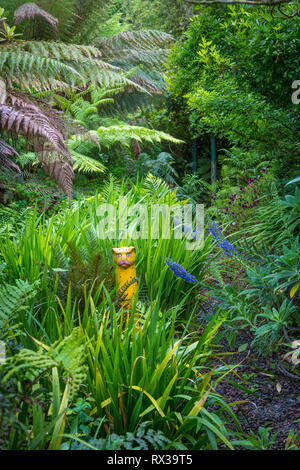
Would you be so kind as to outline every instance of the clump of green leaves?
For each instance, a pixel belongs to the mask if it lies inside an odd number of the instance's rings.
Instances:
[[[168,438],[159,430],[155,431],[149,427],[151,425],[151,421],[144,421],[137,429],[136,433],[128,432],[124,435],[118,435],[114,433],[109,434],[106,438],[95,439],[93,438],[86,443],[80,441],[71,443],[70,450],[160,450],[164,449],[170,442]]]

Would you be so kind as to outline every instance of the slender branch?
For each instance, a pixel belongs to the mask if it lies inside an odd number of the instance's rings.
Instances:
[[[292,18],[296,16],[297,14],[296,10],[292,15],[290,15],[286,13],[281,10],[280,5],[278,5],[278,9],[280,13],[289,18]]]
[[[263,1],[255,0],[203,0],[183,0],[186,2],[192,4],[198,5],[204,4],[202,5],[215,4],[244,4],[255,5],[266,6],[279,5],[283,3],[289,3],[292,1],[290,0],[261,0]]]
[[[298,0],[298,6],[297,10],[290,15],[284,12],[280,9],[280,5],[284,4],[291,3],[291,0],[182,0],[185,2],[192,5],[204,5],[223,4],[227,5],[232,4],[238,4],[245,5],[243,4],[262,6],[269,6],[273,7],[271,13],[274,18],[278,17],[273,16],[273,12],[274,6],[278,6],[279,12],[288,18],[292,18],[296,16],[300,16],[300,0]]]

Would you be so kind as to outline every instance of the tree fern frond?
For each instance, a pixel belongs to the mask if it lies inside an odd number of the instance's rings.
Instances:
[[[45,78],[59,78],[69,83],[73,84],[80,79],[81,82],[83,78],[75,68],[57,59],[35,55],[29,52],[13,49],[3,50],[3,45],[0,49],[0,71],[7,81],[12,81],[16,78],[22,78],[28,81],[31,79],[41,82]]]
[[[26,41],[18,44],[5,44],[4,48],[7,50],[14,50],[26,52],[38,57],[51,58],[61,61],[82,61],[85,59],[93,59],[102,57],[102,52],[94,46],[88,45],[81,45],[69,44],[53,41]],[[108,68],[110,66],[106,64]]]
[[[158,93],[157,90],[152,88],[147,90],[152,94],[142,93],[136,90],[129,90],[126,86],[117,96],[114,101],[109,107],[105,107],[101,109],[101,115],[107,117],[116,115],[116,113],[120,113],[125,118],[128,114],[133,112],[139,108],[153,105],[156,103],[160,104],[160,103],[164,98],[161,92]],[[133,80],[139,81],[139,77],[133,77]],[[144,84],[143,88],[147,88]]]
[[[48,87],[52,80],[61,80],[72,85],[86,84],[91,81],[96,84],[106,87],[125,85],[130,86],[145,91],[139,84],[128,78],[121,68],[106,61],[100,59],[102,53],[96,48],[92,46],[87,46],[61,43],[50,41],[27,41],[23,43],[13,44],[6,44],[0,47],[0,70],[8,80],[13,80],[21,76],[29,83],[30,78],[40,83],[46,78],[48,81]]]
[[[52,127],[56,129],[63,138],[67,137],[67,124],[68,120],[60,113],[51,107],[47,102],[27,93],[16,90],[11,89],[7,89],[7,93],[6,104],[15,108],[16,109],[30,110],[34,111],[38,114],[43,116]]]
[[[69,202],[72,198],[72,192],[74,175],[73,166],[73,162],[69,151],[62,153],[60,153],[44,150],[38,154],[40,161],[42,161],[44,169],[49,176],[56,181],[66,194],[68,196]]]
[[[67,83],[65,81],[50,77],[46,78],[36,74],[31,74],[30,78],[15,76],[14,74],[13,81],[17,88],[31,93],[33,90],[37,96],[47,96],[52,95],[56,91],[62,92],[63,91],[70,90],[74,91],[78,88],[75,84]]]
[[[107,7],[107,0],[76,0],[74,4],[72,17],[66,27],[69,33],[70,39],[72,38],[73,42],[79,42],[77,43],[88,42],[94,40],[99,30],[107,17],[106,11]]]
[[[26,20],[30,19],[34,19],[37,17],[41,17],[45,19],[53,28],[57,30],[58,19],[53,16],[44,10],[40,8],[34,3],[29,2],[22,5],[14,11],[14,21],[16,25]]]
[[[60,128],[58,124],[54,124],[52,116],[49,117],[40,110],[33,108],[35,106],[17,109],[13,107],[5,105],[0,105],[0,130],[17,134],[21,134],[28,140],[33,141],[36,153],[50,177],[54,178],[70,198],[72,197],[72,189],[73,175],[72,160],[68,149],[65,143],[64,127]]]
[[[161,93],[164,88],[165,88],[166,84],[161,73],[160,72],[156,72],[154,67],[151,67],[150,71],[147,71],[143,64],[142,66],[137,66],[129,70],[126,74],[128,77],[151,93]],[[134,92],[136,90],[131,90]]]
[[[117,125],[111,125],[108,127],[100,126],[97,130],[98,135],[100,144],[105,147],[109,147],[118,143],[126,147],[130,147],[132,139],[134,139],[139,142],[145,141],[150,143],[159,142],[159,144],[162,140],[166,140],[175,143],[182,143],[184,142],[171,136],[161,131],[158,131],[139,126],[132,126],[126,123],[119,121]]]
[[[8,144],[2,140],[0,140],[0,155],[3,156],[7,157],[11,157],[15,155],[17,156],[18,154],[15,149]]]
[[[114,55],[111,54],[108,60],[122,67],[124,65],[130,66],[134,66],[142,63],[145,67],[145,64],[151,70],[152,67],[161,67],[164,63],[168,54],[169,50],[164,49],[160,49],[136,50],[128,48],[124,48],[116,51]]]
[[[169,44],[175,40],[170,34],[155,30],[145,30],[143,31],[124,32],[109,38],[105,38],[95,43],[95,44],[101,51],[106,59],[111,60],[116,56],[123,57],[123,52],[119,53],[119,51],[127,51],[129,50],[137,52],[138,51],[142,52],[153,51]]]
[[[64,149],[63,134],[56,129],[53,128],[45,115],[39,113],[33,108],[24,108],[16,109],[15,107],[4,105],[0,105],[0,127],[2,131],[13,132],[13,131],[17,134],[22,134],[26,137],[37,138],[41,138],[51,143],[55,149],[59,152]]]

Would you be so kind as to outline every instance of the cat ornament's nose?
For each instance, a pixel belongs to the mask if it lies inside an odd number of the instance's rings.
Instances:
[[[130,264],[126,256],[127,255],[123,255],[119,261],[118,262],[119,265],[122,266],[127,266],[125,265],[129,266]]]

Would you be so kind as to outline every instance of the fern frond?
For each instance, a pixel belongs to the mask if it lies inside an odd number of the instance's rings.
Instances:
[[[100,189],[100,193],[103,199],[104,200],[109,203],[112,199],[117,198],[120,194],[121,196],[121,186],[120,184],[114,175],[110,174],[109,177],[106,182],[102,185]]]
[[[158,131],[139,126],[132,126],[126,123],[119,121],[117,125],[112,125],[108,127],[101,126],[97,130],[98,135],[100,144],[105,147],[111,147],[112,145],[119,144],[129,148],[133,139],[139,142],[145,141],[150,143],[159,142],[159,144],[162,140],[166,140],[178,144],[184,142],[171,136],[161,131]]]
[[[72,9],[73,16],[66,26],[70,37],[73,42],[80,42],[78,43],[93,41],[101,28],[107,16],[106,12],[107,6],[107,1],[103,0],[76,0]]]
[[[127,85],[145,91],[142,87],[133,81],[126,77],[121,68],[101,59],[101,51],[94,47],[60,43],[51,41],[27,41],[23,43],[13,44],[5,44],[0,47],[0,71],[7,81],[17,81],[21,78],[30,86],[32,81],[32,89],[40,87],[45,79],[47,82],[47,87],[52,86],[50,82],[55,80],[62,81],[72,86],[86,84],[90,82],[106,87],[113,86]]]
[[[0,71],[3,77],[8,81],[12,82],[17,79],[26,80],[29,84],[32,79],[33,81],[32,86],[33,90],[35,83],[41,83],[45,79],[61,79],[68,83],[73,84],[84,79],[75,68],[57,59],[35,55],[25,50],[21,50],[15,46],[11,46],[11,48],[4,49],[4,46],[0,46]]]
[[[11,320],[11,318],[21,311],[25,309],[28,304],[28,301],[36,295],[36,285],[30,284],[26,281],[20,280],[16,280],[16,286],[6,284],[1,286],[0,287],[0,329],[5,324],[7,320]]]
[[[155,176],[150,173],[149,173],[144,180],[143,185],[147,192],[153,196],[158,197],[156,198],[162,199],[169,193],[170,189],[168,185],[160,178]]]
[[[88,45],[81,45],[69,44],[53,41],[26,41],[18,44],[13,44],[2,46],[8,50],[23,51],[31,54],[36,57],[53,58],[60,61],[82,61],[85,59],[93,59],[102,57],[102,52],[94,46]],[[105,65],[109,68],[108,64]]]
[[[62,153],[58,153],[50,151],[44,148],[44,150],[38,153],[39,158],[43,165],[45,171],[50,177],[50,178],[54,179],[66,194],[70,202],[72,198],[73,178],[74,180],[73,162],[69,151]]]
[[[108,60],[115,64],[121,67],[125,65],[132,67],[138,65],[142,63],[145,69],[145,65],[150,70],[154,67],[162,67],[166,59],[169,50],[164,49],[146,50],[135,50],[127,48],[118,50],[115,54],[110,56]]]
[[[84,234],[86,239],[88,251],[91,254],[98,253],[96,252],[100,251],[101,246],[99,242],[99,238],[96,230],[94,226],[92,226],[88,228],[90,229],[85,230]]]
[[[103,54],[103,59],[118,66],[124,70],[129,70],[133,67],[139,67],[135,74],[130,73],[133,81],[138,84],[151,93],[157,93],[160,89],[150,75],[145,76],[144,72],[149,72],[152,74],[154,70],[163,66],[169,52],[168,46],[173,40],[172,36],[163,32],[154,30],[143,31],[123,32],[110,38],[104,38],[95,44],[100,49]]]
[[[20,166],[22,168],[26,167],[28,165],[34,166],[38,165],[39,161],[38,158],[34,152],[23,152],[25,153],[21,153],[17,158],[17,162]]]
[[[73,167],[76,171],[84,173],[103,173],[106,171],[106,167],[100,162],[99,161],[92,158],[76,151],[72,149],[70,149],[70,153],[73,161]]]
[[[80,388],[81,384],[85,382],[87,370],[87,366],[84,364],[86,356],[86,350],[83,340],[80,336],[76,327],[69,336],[55,343],[46,351],[40,347],[38,351],[34,351],[24,348],[15,355],[7,360],[7,364],[9,370],[3,380],[5,382],[8,378],[22,370],[30,372],[35,376],[44,371],[50,368],[57,367],[62,371],[62,375],[70,380],[71,388],[71,395],[73,398]]]
[[[168,45],[175,40],[171,35],[157,30],[146,30],[142,31],[124,32],[111,37],[102,39],[94,44],[101,50],[101,51],[106,60],[113,60],[117,58],[123,58],[130,51],[135,55],[139,52],[150,53],[159,50],[164,51],[163,46]]]
[[[64,123],[56,112],[45,103],[37,100],[32,101],[27,95],[23,95],[21,92],[11,91],[9,94],[10,106],[6,105],[0,105],[0,130],[18,135],[23,135],[28,141],[32,141],[34,145],[34,149],[49,176],[55,179],[65,192],[71,199],[73,176],[72,159],[65,143],[67,136],[67,131]]]
[[[2,131],[12,132],[13,131],[17,134],[22,134],[26,136],[41,138],[50,142],[56,150],[60,152],[64,148],[63,135],[53,128],[44,114],[38,114],[34,108],[29,108],[17,109],[11,106],[4,105],[0,105],[0,126]]]

